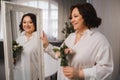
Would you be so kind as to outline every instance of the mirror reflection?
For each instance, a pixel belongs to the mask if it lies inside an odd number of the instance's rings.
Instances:
[[[20,22],[19,26],[20,34],[13,42],[13,58],[14,70],[13,68],[14,72],[13,70],[14,74],[14,80],[37,80],[39,79],[38,74],[39,69],[37,57],[38,56],[38,52],[39,44],[37,43],[38,41],[36,30],[37,30],[36,19],[36,15],[32,13],[27,13],[23,15]],[[15,31],[14,29],[13,31]]]

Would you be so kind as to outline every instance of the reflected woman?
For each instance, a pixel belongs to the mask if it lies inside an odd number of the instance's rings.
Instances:
[[[21,55],[21,59],[16,63],[14,70],[14,80],[38,80],[38,63],[37,59],[38,51],[39,46],[37,42],[38,42],[38,40],[36,30],[37,27],[36,22],[36,15],[35,15],[31,13],[26,13],[28,14],[24,14],[22,18],[20,23],[19,28],[21,32],[21,35],[16,39],[17,43],[18,43],[23,46],[23,50]]]

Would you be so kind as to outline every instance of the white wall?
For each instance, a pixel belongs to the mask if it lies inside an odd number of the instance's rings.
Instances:
[[[111,45],[113,50],[114,66],[114,70],[112,78],[114,78],[111,80],[119,80],[120,66],[120,0],[91,0],[92,5],[93,4],[97,11],[98,17],[99,15],[102,19],[102,25],[100,27],[100,31],[104,33],[108,39]]]

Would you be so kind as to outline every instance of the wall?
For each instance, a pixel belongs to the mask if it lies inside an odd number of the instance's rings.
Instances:
[[[120,69],[120,0],[91,0],[92,5],[93,4],[97,11],[99,17],[100,16],[102,19],[102,25],[100,27],[100,31],[105,34],[109,41],[111,45],[113,50],[114,66],[114,70],[112,78],[112,80],[119,80],[119,75],[120,77],[119,73]]]

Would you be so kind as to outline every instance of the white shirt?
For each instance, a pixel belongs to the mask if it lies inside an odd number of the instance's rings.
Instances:
[[[89,29],[85,31],[85,32],[79,41],[74,45],[75,39],[76,34],[74,33],[70,34],[66,40],[64,42],[67,46],[75,51],[75,52],[74,56],[71,56],[70,59],[69,58],[71,64],[69,65],[71,66],[77,69],[78,69],[82,68],[84,73],[84,76],[85,80],[107,80],[108,76],[112,73],[113,69],[113,64],[112,51],[110,46],[106,38],[105,37],[105,36],[95,29],[91,29],[90,31]],[[62,68],[61,66],[58,70],[58,80],[70,80],[66,78],[63,74],[61,68]],[[52,45],[50,45],[44,50],[47,51],[53,58],[54,56],[55,53],[51,50],[54,48]],[[76,80],[78,79],[73,79]]]
[[[39,43],[38,45],[37,33],[36,32],[32,33],[32,35],[29,39],[28,41],[27,37],[26,39],[25,32],[21,32],[23,33],[18,37],[16,41],[21,45],[23,46],[23,51],[21,56],[21,60],[18,62],[17,63],[15,66],[14,73],[14,80],[38,80],[38,65],[37,67],[38,63],[37,58]]]

